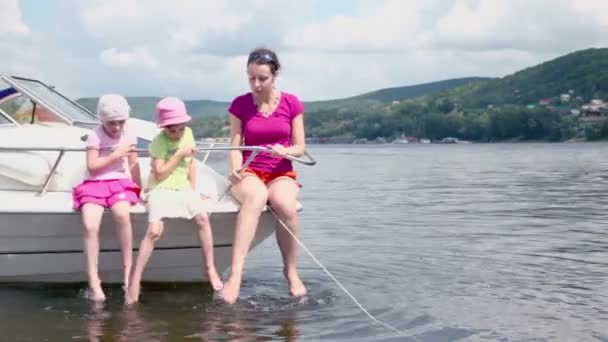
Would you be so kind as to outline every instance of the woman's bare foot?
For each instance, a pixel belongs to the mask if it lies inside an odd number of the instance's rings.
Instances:
[[[140,291],[140,287],[139,285],[135,286],[134,287],[133,282],[128,288],[125,295],[125,304],[127,305],[131,305],[137,303],[139,299]]]
[[[237,300],[239,296],[240,292],[240,287],[241,283],[240,279],[236,279],[234,276],[230,276],[230,278],[224,284],[223,288],[220,292],[220,296],[222,300],[229,304],[234,304]]]
[[[297,272],[298,271],[294,271],[289,273],[285,272],[284,273],[289,289],[290,295],[294,297],[301,297],[307,294],[307,290],[305,286],[299,276]]]
[[[90,286],[88,290],[87,297],[90,300],[96,302],[102,302],[106,300],[106,297],[100,284],[101,283],[97,283],[97,284]]]
[[[210,282],[214,291],[217,291],[222,290],[224,285],[221,279],[221,278],[215,269],[208,269],[207,274]]]

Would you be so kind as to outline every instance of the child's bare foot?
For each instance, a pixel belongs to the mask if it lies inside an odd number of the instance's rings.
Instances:
[[[106,297],[100,284],[98,282],[97,284],[89,287],[87,295],[87,298],[92,301],[97,302],[102,302],[106,300]]]
[[[207,274],[210,282],[214,291],[217,291],[222,290],[224,285],[221,279],[221,278],[215,269],[208,269]]]
[[[222,300],[229,304],[234,304],[237,300],[239,296],[240,290],[240,279],[236,279],[235,277],[231,276],[225,284],[220,292],[220,296]]]
[[[138,302],[140,291],[140,285],[134,286],[131,284],[128,288],[126,293],[125,296],[125,304],[128,305],[132,305]]]
[[[307,290],[305,286],[296,271],[289,273],[285,272],[285,276],[289,289],[290,295],[294,297],[301,297],[307,294]]]

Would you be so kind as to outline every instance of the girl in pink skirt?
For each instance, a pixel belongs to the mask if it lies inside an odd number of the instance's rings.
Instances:
[[[84,228],[84,249],[89,287],[88,298],[94,301],[104,301],[105,297],[98,272],[99,240],[99,231],[104,209],[109,208],[115,221],[117,238],[119,242],[122,255],[125,288],[128,288],[128,281],[132,266],[132,229],[130,215],[130,207],[138,203],[141,186],[140,172],[137,153],[133,151],[137,141],[136,135],[126,126],[126,122],[129,117],[130,107],[125,98],[119,95],[111,94],[100,97],[98,104],[97,111],[101,124],[88,135],[86,156],[87,174],[85,180],[79,185],[73,189],[73,196],[74,208],[81,211]]]

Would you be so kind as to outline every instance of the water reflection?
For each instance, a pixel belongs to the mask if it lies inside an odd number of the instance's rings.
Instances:
[[[290,342],[299,341],[300,332],[296,323],[298,319],[298,310],[303,308],[301,304],[288,299],[274,299],[270,297],[252,297],[241,301],[234,305],[227,305],[207,294],[193,293],[193,288],[173,284],[171,290],[161,291],[147,291],[146,300],[135,306],[125,306],[114,300],[104,304],[87,302],[87,307],[80,312],[85,332],[72,338],[91,342],[114,341],[165,341],[170,340],[231,341],[235,342],[276,340]],[[198,301],[191,300],[198,297]]]
[[[200,315],[200,324],[198,336],[204,341],[226,340],[231,341],[258,341],[279,340],[289,342],[298,341],[299,331],[296,323],[299,309],[298,303],[279,300],[270,300],[266,298],[249,298],[233,306],[229,306],[219,302],[215,302],[202,309]]]

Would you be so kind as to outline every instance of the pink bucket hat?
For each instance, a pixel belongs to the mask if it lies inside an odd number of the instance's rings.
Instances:
[[[128,120],[130,112],[131,109],[127,101],[123,96],[116,94],[107,94],[101,96],[98,101],[97,108],[97,115],[102,122],[111,121]]]
[[[159,127],[165,127],[171,125],[173,125],[185,123],[191,120],[191,116],[187,112],[186,107],[183,101],[175,97],[167,97],[162,99],[158,102],[156,106],[157,116],[157,123]]]

